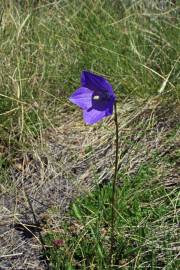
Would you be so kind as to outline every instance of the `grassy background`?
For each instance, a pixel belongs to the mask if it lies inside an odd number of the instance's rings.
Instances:
[[[67,102],[67,98],[79,85],[79,79],[82,69],[88,69],[105,76],[112,84],[119,99],[148,99],[158,95],[164,100],[171,102],[179,99],[180,87],[180,16],[180,1],[144,1],[99,0],[35,1],[18,1],[2,0],[0,4],[0,138],[0,179],[1,183],[8,173],[7,169],[12,157],[18,152],[23,152],[26,148],[30,149],[29,137],[36,139],[44,128],[61,125],[60,120],[56,121],[56,115],[60,107],[66,103],[69,111],[75,108]],[[120,177],[124,178],[126,183],[118,193],[119,211],[116,227],[118,243],[117,250],[118,264],[124,269],[161,269],[167,265],[167,269],[176,269],[176,265],[168,243],[171,243],[171,232],[168,228],[162,237],[159,232],[165,229],[168,223],[172,226],[177,218],[175,212],[177,204],[177,195],[174,191],[169,194],[164,187],[155,181],[158,171],[156,164],[157,160],[153,160],[150,164],[143,164],[135,176],[128,176],[124,172]],[[73,269],[73,256],[81,262],[82,269],[106,269],[108,240],[106,238],[107,225],[109,220],[109,208],[108,204],[111,188],[108,184],[102,191],[97,190],[88,197],[76,202],[72,208],[72,216],[77,224],[82,228],[80,238],[76,235],[72,236],[70,231],[67,240],[69,245],[63,249],[50,249],[49,256],[53,269]],[[48,244],[59,236],[49,233],[46,240]],[[165,250],[162,260],[157,259],[158,249]],[[62,262],[63,252],[67,252],[67,261]],[[147,184],[147,191],[142,195],[139,191],[144,189]],[[102,229],[104,238],[100,239]],[[161,205],[155,205],[156,200]],[[88,257],[89,261],[84,260]]]
[[[24,1],[24,5],[17,1],[1,1],[0,53],[1,58],[0,69],[0,82],[1,86],[0,97],[0,128],[5,134],[1,137],[7,139],[6,129],[13,132],[12,140],[28,141],[28,136],[34,136],[44,126],[49,125],[49,121],[53,121],[53,117],[57,107],[61,106],[61,102],[67,102],[66,99],[73,90],[79,86],[79,76],[82,69],[88,69],[104,75],[110,80],[118,95],[122,95],[146,97],[150,95],[156,95],[166,82],[166,92],[170,91],[172,95],[178,96],[179,90],[179,52],[180,48],[179,29],[180,24],[178,2],[174,5],[169,3],[165,5],[164,9],[153,1],[148,4],[144,1],[111,1],[106,0],[88,1],[73,0],[71,1]]]

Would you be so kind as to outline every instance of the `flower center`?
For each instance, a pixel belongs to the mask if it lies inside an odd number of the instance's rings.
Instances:
[[[95,95],[94,97],[93,95],[93,100],[99,100],[100,98],[100,96],[99,95]]]
[[[108,93],[104,91],[96,91],[93,93],[92,100],[92,106],[91,108],[99,111],[103,111],[106,110],[106,109],[108,105],[111,100],[111,98],[109,94],[110,93]]]

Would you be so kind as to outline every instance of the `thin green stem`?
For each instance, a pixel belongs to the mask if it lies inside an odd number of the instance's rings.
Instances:
[[[115,235],[114,231],[115,225],[115,217],[116,199],[116,184],[117,180],[118,164],[119,146],[119,136],[118,127],[117,110],[117,106],[115,101],[114,108],[114,117],[116,132],[116,145],[115,162],[115,168],[113,180],[112,185],[112,190],[111,207],[112,211],[111,220],[111,238],[110,255],[110,264],[113,265],[113,257],[115,246]]]

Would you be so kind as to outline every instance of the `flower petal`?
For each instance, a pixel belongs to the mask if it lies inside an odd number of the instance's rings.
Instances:
[[[115,97],[115,95],[113,91],[113,89],[111,85],[106,79],[102,77],[92,73],[93,72],[86,71],[82,71],[81,76],[81,84],[82,86],[90,89],[96,91],[106,91],[111,95]]]
[[[90,109],[88,108],[92,107],[92,99],[93,91],[92,91],[85,87],[81,87],[75,91],[70,97],[69,100],[73,103],[77,105],[81,108],[85,110]]]
[[[108,105],[106,109],[106,116],[111,115],[112,115],[113,111],[113,108],[115,100],[114,98],[112,99],[111,100],[108,104]]]
[[[106,112],[104,111],[100,111],[93,109],[89,109],[91,110],[85,111],[87,110],[83,111],[83,117],[86,124],[93,124],[97,122],[106,116]]]

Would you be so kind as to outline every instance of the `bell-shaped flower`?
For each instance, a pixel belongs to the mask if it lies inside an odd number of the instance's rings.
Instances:
[[[93,124],[105,117],[112,115],[113,111],[113,106],[116,98],[111,85],[106,79],[91,72],[87,71],[82,71],[81,78],[81,87],[79,88],[70,96],[69,100],[73,103],[79,106],[83,111],[83,116],[85,123],[89,124]]]

